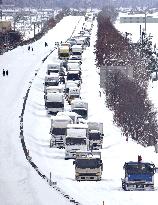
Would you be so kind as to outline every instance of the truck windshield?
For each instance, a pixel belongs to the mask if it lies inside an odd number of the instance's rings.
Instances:
[[[89,140],[100,140],[101,138],[99,131],[98,133],[89,133]]]
[[[126,172],[129,174],[153,174],[154,172],[154,168],[152,164],[147,164],[140,163],[136,164],[127,164],[126,167]]]
[[[52,130],[52,134],[57,135],[65,135],[66,133],[66,128],[53,128]]]
[[[79,98],[79,94],[72,94],[74,95],[70,94],[70,99],[77,98]]]
[[[88,168],[92,169],[97,168],[101,167],[100,166],[100,159],[76,159],[76,167],[79,168],[85,169]]]
[[[69,57],[69,53],[60,53],[59,56],[62,57]]]
[[[72,55],[81,55],[83,53],[81,52],[72,52]]]
[[[45,86],[56,86],[60,83],[59,82],[58,80],[54,80],[54,81],[45,82]]]
[[[65,105],[61,102],[46,102],[45,104],[47,108],[63,108],[64,106]]]
[[[80,75],[77,73],[78,74],[72,73],[73,74],[68,73],[67,76],[67,80],[80,80]]]
[[[83,109],[73,109],[72,111],[76,113],[84,118],[88,117],[87,116],[87,110]]]
[[[86,139],[84,138],[66,138],[66,145],[86,145]]]
[[[49,76],[51,73],[59,73],[59,69],[54,69],[52,70],[48,70],[47,72]]]

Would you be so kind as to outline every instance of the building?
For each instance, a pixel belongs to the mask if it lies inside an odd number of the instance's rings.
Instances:
[[[146,19],[146,23],[158,23],[158,17],[148,16],[147,17],[144,13],[143,15],[139,14],[141,15],[133,15],[121,16],[120,19],[120,23],[145,23],[145,21]]]
[[[5,33],[11,30],[11,22],[9,21],[0,21],[0,31],[1,33]]]

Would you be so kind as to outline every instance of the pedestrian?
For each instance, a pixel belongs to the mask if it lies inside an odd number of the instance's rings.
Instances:
[[[8,70],[6,70],[6,76],[8,76]]]
[[[49,46],[48,45],[46,41],[45,43],[45,47]]]
[[[33,48],[32,46],[32,50],[33,52]]]
[[[3,68],[3,76],[5,76],[5,70]]]
[[[28,50],[30,51],[30,46],[28,46]]]

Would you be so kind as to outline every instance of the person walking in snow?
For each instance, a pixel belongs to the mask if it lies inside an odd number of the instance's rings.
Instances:
[[[30,51],[30,46],[28,46],[28,50]]]
[[[6,76],[8,76],[8,70],[6,70]]]
[[[5,75],[5,70],[3,68],[3,72],[2,73],[4,77]]]

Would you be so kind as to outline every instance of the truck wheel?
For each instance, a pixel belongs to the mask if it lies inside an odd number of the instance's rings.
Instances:
[[[126,190],[125,187],[125,182],[122,182],[122,187],[125,191]]]

